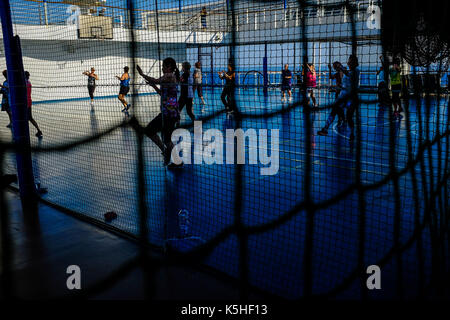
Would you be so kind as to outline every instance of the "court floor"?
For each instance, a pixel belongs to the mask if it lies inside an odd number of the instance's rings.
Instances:
[[[449,130],[448,98],[425,100],[410,100],[410,121],[405,118],[390,121],[388,110],[371,101],[360,105],[361,141],[358,153],[358,142],[349,140],[349,129],[332,126],[327,137],[316,135],[328,118],[329,109],[311,113],[311,168],[307,173],[306,126],[302,106],[289,110],[289,103],[281,103],[279,90],[271,90],[266,98],[260,90],[240,88],[237,93],[238,107],[246,115],[239,126],[244,130],[279,129],[279,170],[276,175],[260,175],[261,164],[248,164],[242,167],[241,209],[243,223],[254,226],[275,221],[304,199],[306,189],[314,202],[323,203],[336,197],[359,179],[363,185],[377,184],[389,175],[392,168],[400,171],[408,165],[410,152],[414,158],[424,141],[432,141],[439,134]],[[361,211],[365,218],[365,245],[364,264],[375,264],[386,255],[393,245],[396,207],[400,214],[400,243],[405,243],[414,234],[416,218],[424,219],[424,191],[429,192],[448,170],[449,138],[444,138],[424,152],[424,161],[399,177],[397,185],[392,180],[364,192],[362,209],[357,188],[314,213],[313,238],[313,293],[324,293],[338,285],[357,268]],[[49,191],[43,198],[100,220],[106,211],[115,211],[119,217],[110,224],[136,235],[138,231],[137,160],[136,136],[131,128],[120,128],[94,142],[76,147],[66,152],[34,153],[33,160],[35,177]],[[162,155],[149,138],[144,139],[146,196],[150,242],[157,245],[169,244],[183,251],[206,242],[234,223],[237,166],[229,164],[187,164],[181,169],[169,171],[163,166]],[[303,258],[307,217],[304,211],[299,212],[273,230],[251,235],[248,240],[249,279],[254,286],[291,299],[301,296],[303,291]],[[97,99],[92,112],[88,100],[79,100],[34,104],[34,116],[45,135],[41,141],[34,137],[34,128],[30,128],[32,145],[44,147],[65,143],[97,133],[120,123],[125,117],[116,98]],[[235,234],[230,234],[205,260],[206,264],[227,274],[238,275],[239,261],[239,244]],[[135,97],[133,110],[143,126],[158,113],[158,98],[155,94]],[[401,276],[410,292],[414,296],[418,266],[414,244],[402,254],[401,260],[407,266]],[[205,90],[206,105],[201,107],[195,99],[194,113],[200,119],[221,110],[220,88]],[[203,131],[212,128],[221,132],[235,128],[236,118],[222,113],[203,123]],[[398,261],[392,259],[383,267],[387,278],[383,297],[394,296],[395,282],[399,275],[395,272]],[[178,213],[183,208],[189,212],[189,237],[181,240]],[[0,138],[4,141],[11,141],[11,131],[6,128],[7,116],[2,112],[0,119]],[[321,89],[318,93],[318,106],[325,106],[333,101],[333,94]],[[359,281],[355,280],[347,290],[341,293],[342,297],[357,297]],[[425,229],[421,238],[424,255],[429,255],[430,240]],[[14,157],[9,153],[5,160],[5,172],[15,172]],[[374,101],[377,95],[363,94],[360,99]],[[182,124],[191,121],[183,110]],[[418,193],[413,187],[412,178],[417,181]],[[448,201],[448,195],[441,195],[440,201]]]

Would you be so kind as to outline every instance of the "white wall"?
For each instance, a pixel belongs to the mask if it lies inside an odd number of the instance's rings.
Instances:
[[[76,26],[55,25],[43,26],[15,24],[14,33],[20,36],[25,70],[30,71],[33,88],[33,101],[87,97],[87,78],[81,74],[91,67],[95,67],[100,79],[97,83],[96,96],[117,95],[119,88],[119,82],[114,75],[120,75],[125,65],[132,66],[131,30],[122,28],[114,28],[114,39],[101,41],[97,40],[78,40]],[[215,33],[180,31],[174,32],[145,30],[134,30],[134,37],[137,46],[135,54],[137,63],[141,65],[144,71],[155,77],[159,76],[159,61],[169,56],[175,58],[179,64],[186,60],[186,43],[207,43],[214,40]],[[3,46],[2,44],[0,54],[0,70],[6,69]],[[140,76],[131,71],[132,78],[138,83],[145,83]],[[145,84],[137,89],[146,92],[152,91]],[[3,45],[3,34],[0,28],[0,38]]]
[[[87,96],[87,77],[81,73],[94,67],[100,79],[97,83],[96,96],[118,95],[119,81],[114,77],[121,74],[125,65],[132,67],[132,54],[130,43],[115,41],[83,41],[79,40],[67,41],[22,40],[22,49],[24,69],[30,72],[33,86],[33,101],[79,98]],[[155,77],[159,77],[158,48],[156,43],[137,43],[136,61],[143,69],[147,73]],[[186,59],[186,47],[182,44],[161,44],[161,60],[171,55],[180,63]],[[132,78],[136,83],[144,83],[143,79],[136,73],[131,72]],[[142,92],[152,92],[148,85],[144,85],[137,88]],[[6,68],[5,58],[1,58],[0,65],[1,70]]]

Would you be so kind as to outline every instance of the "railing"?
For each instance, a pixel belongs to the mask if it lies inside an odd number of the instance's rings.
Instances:
[[[319,7],[306,7],[302,12],[296,2],[289,2],[288,8],[284,9],[282,3],[280,3],[258,7],[235,8],[236,26],[237,31],[267,30],[300,26],[302,18],[309,25],[349,23],[348,12],[343,1],[338,4],[330,4]],[[32,0],[11,1],[14,24],[59,25],[65,24],[67,19],[74,13],[70,11],[70,5],[54,1]],[[158,26],[160,30],[169,31],[201,31],[206,30],[202,25],[200,7],[190,6],[180,12],[176,9],[158,11]],[[226,1],[214,2],[214,6],[210,7],[206,4],[207,9],[206,24],[208,32],[227,32],[231,24],[227,12]],[[135,18],[135,29],[156,30],[156,12],[151,10],[135,9],[133,13]],[[125,8],[104,5],[104,15],[113,17],[115,27],[130,28],[129,11]],[[360,1],[355,8],[356,12],[353,18],[357,21],[364,21],[367,17],[367,8],[373,1]],[[98,13],[100,7],[95,9],[94,15]]]
[[[241,86],[263,86],[264,82],[262,72],[258,71],[259,72],[238,71],[236,74],[236,83]],[[360,74],[360,86],[377,88],[378,78],[375,71],[362,71]],[[330,86],[336,84],[329,79],[329,72],[317,72],[317,78],[316,82],[318,86]],[[268,71],[268,82],[270,86],[281,86],[281,71]],[[214,81],[213,85],[224,85],[225,81],[220,79],[217,73],[219,71],[213,71],[213,77]],[[211,72],[202,72],[204,84],[211,85]],[[296,86],[299,73],[297,72],[293,74],[292,84]]]
[[[439,75],[437,74],[428,75],[426,74],[408,75],[409,82],[408,87],[415,91],[420,92],[422,87],[423,88],[436,85],[443,89],[448,89],[448,79],[450,72],[445,72]],[[242,71],[240,72],[236,72],[236,84],[242,87],[250,86],[251,87],[262,87],[264,83],[262,72],[246,72]],[[361,71],[360,76],[360,87],[376,89],[380,80],[375,71]],[[217,73],[219,71],[213,71],[213,77],[214,83],[211,83],[211,72],[202,72],[203,76],[203,83],[206,85],[220,86],[225,84],[225,81],[220,79]],[[317,72],[317,87],[327,87],[335,85],[335,81],[329,79],[329,75],[328,72]],[[281,71],[268,71],[268,83],[270,87],[279,87],[281,84]],[[298,85],[297,77],[300,73],[293,73],[293,86]],[[431,79],[437,83],[430,83]],[[412,83],[418,81],[421,83]]]

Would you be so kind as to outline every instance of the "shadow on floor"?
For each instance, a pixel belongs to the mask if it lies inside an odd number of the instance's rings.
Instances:
[[[69,216],[44,205],[40,205],[38,218],[27,222],[22,212],[18,195],[7,191],[5,194],[9,209],[11,237],[13,252],[10,261],[11,278],[14,296],[21,299],[53,299],[61,297],[70,297],[73,291],[67,289],[66,282],[69,276],[66,272],[68,265],[78,265],[81,270],[81,288],[86,288],[104,278],[138,254],[139,249],[136,243]],[[156,300],[233,300],[239,298],[239,290],[235,285],[204,272],[188,267],[165,266],[156,270],[151,278],[150,298]],[[90,297],[94,299],[145,299],[145,274],[140,268],[136,268],[115,284],[100,294]],[[6,278],[2,269],[2,284]]]

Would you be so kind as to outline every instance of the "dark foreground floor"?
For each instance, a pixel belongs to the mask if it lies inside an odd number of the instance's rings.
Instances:
[[[66,270],[69,265],[78,265],[81,269],[81,288],[88,288],[94,283],[105,278],[122,264],[138,254],[139,249],[137,244],[57,211],[44,205],[40,205],[39,223],[30,228],[21,210],[19,195],[9,192],[5,192],[9,208],[13,246],[13,256],[11,260],[12,278],[15,297],[23,299],[45,299],[71,296],[73,291],[68,290],[66,286],[67,277]],[[153,282],[151,298],[157,300],[235,299],[239,297],[237,287],[227,281],[219,280],[210,274],[186,267],[163,267],[156,271],[152,278]],[[141,269],[137,268],[104,292],[90,297],[94,299],[145,299],[144,280],[144,274]],[[2,269],[1,276],[2,283],[4,280],[4,274]]]

